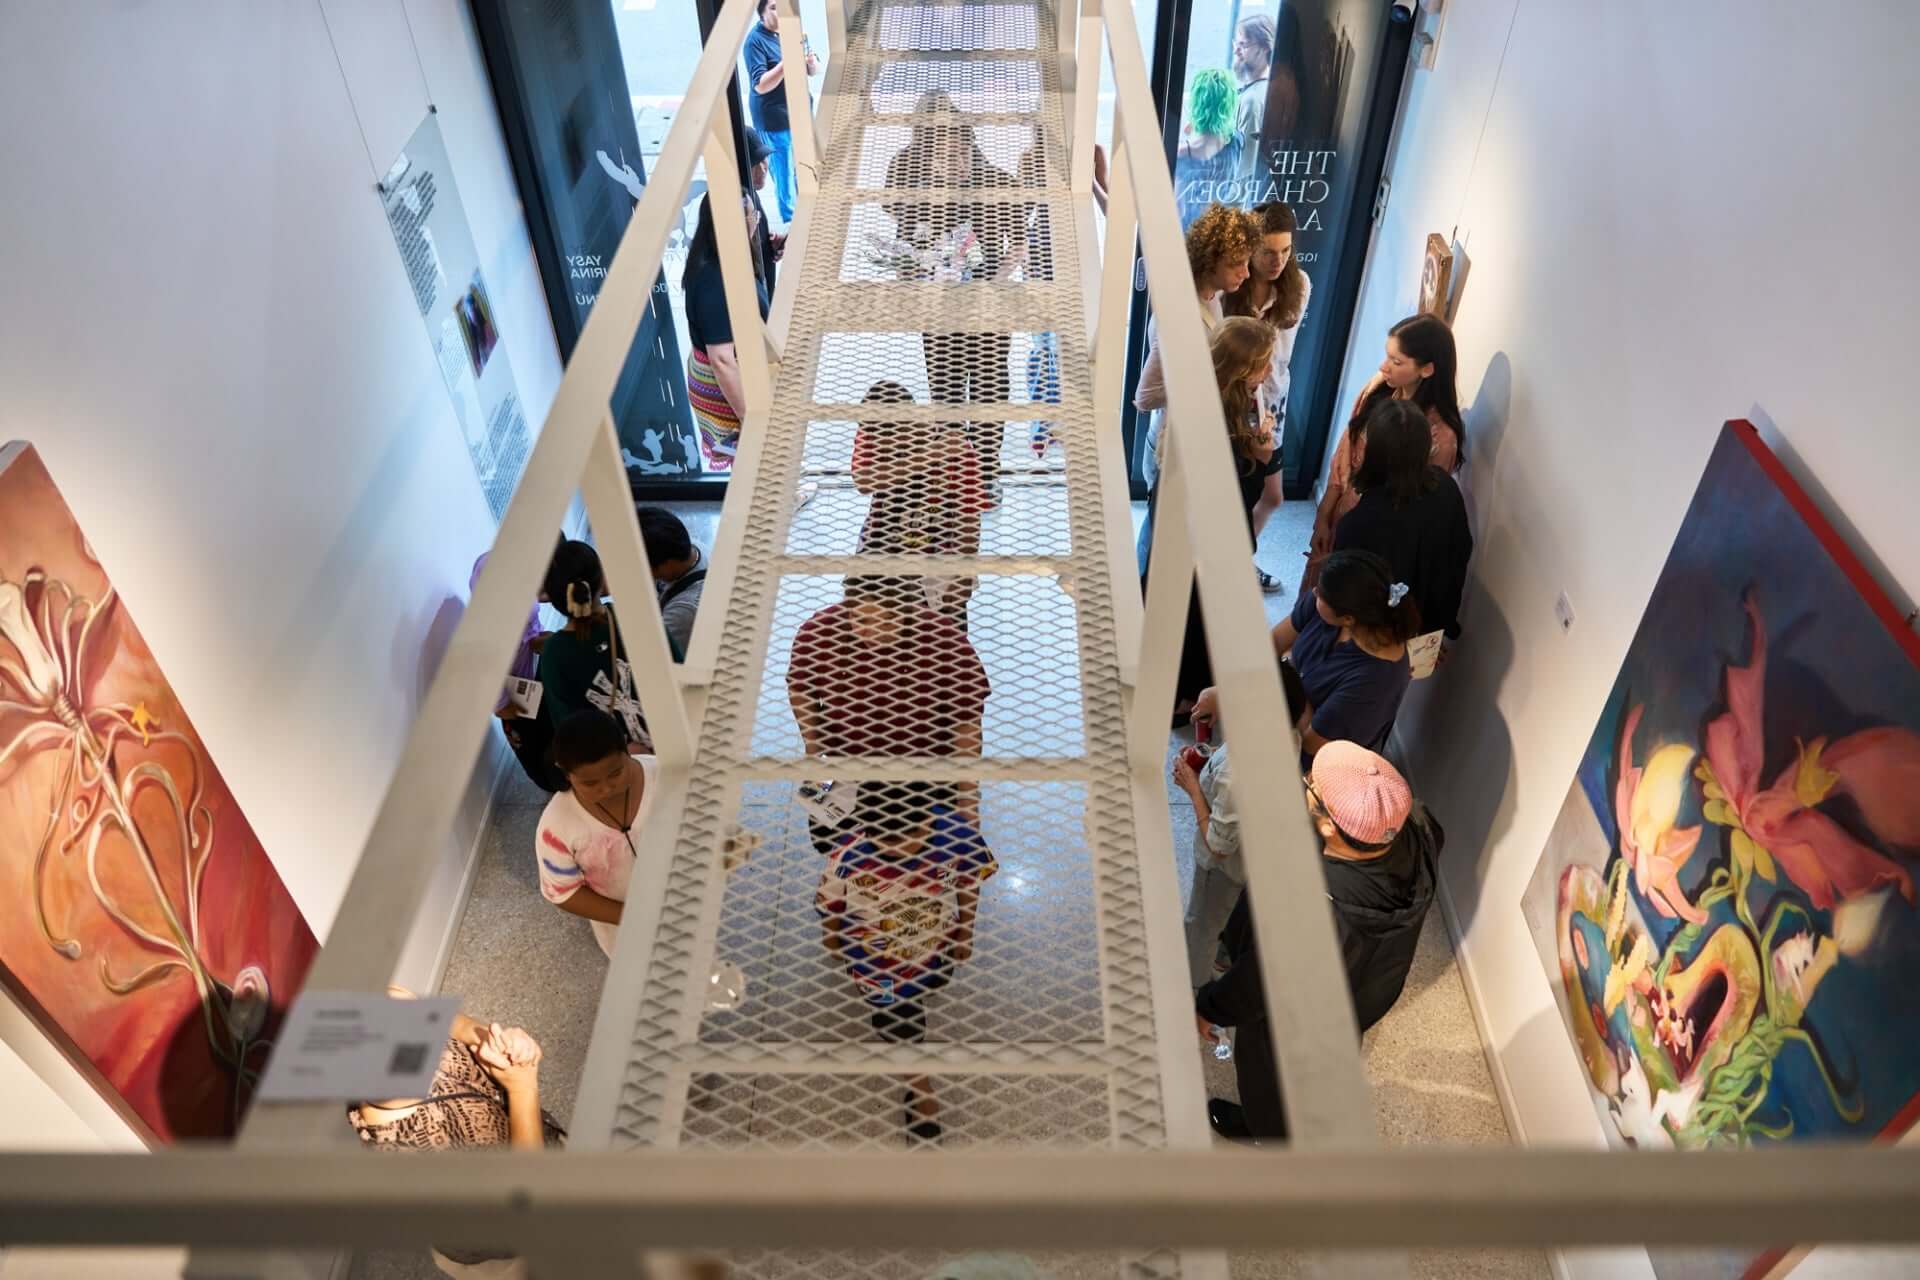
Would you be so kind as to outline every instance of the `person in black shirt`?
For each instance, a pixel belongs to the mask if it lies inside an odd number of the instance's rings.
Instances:
[[[757,211],[759,224],[755,244],[758,257],[757,274],[766,297],[771,301],[776,289],[777,263],[784,249],[786,234],[773,234],[760,194],[767,184],[771,147],[759,130],[749,127],[745,131],[750,165],[748,195]]]
[[[1454,480],[1429,461],[1431,434],[1427,416],[1410,400],[1384,400],[1367,415],[1367,450],[1354,482],[1362,497],[1335,526],[1334,549],[1371,551],[1389,561],[1395,578],[1408,584],[1425,627],[1455,638],[1460,632],[1458,617],[1473,541],[1463,496]]]
[[[695,233],[690,242],[683,279],[690,350],[687,366],[688,398],[700,435],[702,450],[709,470],[726,470],[732,463],[741,426],[747,407],[715,233],[710,196],[702,196]],[[750,243],[757,241],[760,219],[758,204],[744,195]],[[758,307],[763,321],[769,311],[769,299],[764,280],[759,279],[760,258],[754,255]]]
[[[1413,797],[1403,777],[1385,759],[1350,742],[1334,742],[1317,753],[1306,786],[1308,811],[1323,841],[1322,867],[1358,1028],[1362,1034],[1392,1009],[1404,987],[1437,883],[1437,857],[1445,842],[1442,827]],[[1235,1028],[1233,1050],[1240,1103],[1210,1099],[1209,1120],[1220,1135],[1239,1140],[1283,1140],[1288,1130],[1248,897],[1244,890],[1221,936],[1231,964],[1228,971],[1196,992],[1196,1018],[1203,1041],[1217,1042],[1220,1028]]]
[[[778,36],[778,0],[759,0],[759,19],[745,41],[744,52],[750,87],[749,99],[753,126],[763,135],[771,150],[771,166],[782,223],[792,222],[796,191],[789,112],[784,89],[785,66]],[[818,72],[819,60],[808,48],[804,72],[810,77]]]

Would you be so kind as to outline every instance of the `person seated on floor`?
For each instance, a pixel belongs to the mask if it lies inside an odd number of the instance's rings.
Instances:
[[[541,815],[534,849],[542,895],[562,909],[591,921],[596,942],[607,955],[611,954],[637,855],[635,833],[645,825],[657,787],[657,761],[652,755],[632,753],[624,726],[607,713],[591,708],[573,712],[555,726],[553,755],[570,788],[554,795]]]
[[[860,782],[852,814],[854,828],[834,847],[818,884],[815,903],[822,922],[824,945],[845,967],[869,1008],[874,1029],[885,1039],[916,1044],[927,1039],[926,997],[948,984],[954,968],[971,958],[980,887],[997,868],[976,826],[953,807],[950,792],[928,782]],[[912,1138],[928,1143],[940,1137],[939,1107],[926,1076],[906,1080],[905,1123]]]
[[[557,552],[545,586],[550,603],[568,617],[567,626],[548,635],[540,653],[538,673],[554,725],[580,710],[594,707],[613,715],[625,728],[635,753],[652,751],[643,711],[638,699],[627,646],[612,603],[608,601],[606,583],[597,551],[586,542],[568,541]],[[670,636],[668,647],[676,661],[682,655]]]
[[[524,1029],[479,1021],[456,1012],[427,1097],[359,1102],[348,1106],[348,1119],[363,1144],[384,1151],[443,1151],[493,1147],[532,1149],[562,1145],[567,1134],[540,1104],[538,1073],[542,1047]],[[522,1280],[529,1274],[524,1260],[491,1251],[459,1250],[432,1248],[433,1260],[446,1275]],[[398,999],[413,999],[413,992],[391,986],[388,993]]]
[[[494,713],[501,721],[504,735],[527,777],[537,786],[550,793],[564,788],[564,780],[549,759],[553,721],[543,698],[532,716],[523,714],[523,705],[511,695],[511,688],[504,690]],[[539,655],[546,639],[542,625],[540,606],[548,600],[544,587],[530,609],[523,631],[521,642],[508,672],[510,678],[537,680]],[[470,576],[470,596],[489,558],[489,552],[479,555]],[[568,542],[563,533],[557,540],[555,555]]]
[[[689,647],[708,570],[706,553],[694,543],[684,523],[671,512],[656,506],[640,505],[635,510],[647,550],[664,626],[679,661],[683,659]]]
[[[1415,800],[1405,779],[1386,759],[1352,742],[1328,742],[1315,756],[1306,783],[1307,809],[1323,842],[1322,867],[1358,1028],[1362,1034],[1391,1010],[1402,992],[1437,885],[1437,859],[1445,839],[1439,823]],[[1209,1118],[1217,1133],[1238,1140],[1283,1140],[1288,1133],[1248,895],[1243,891],[1222,933],[1230,968],[1196,992],[1196,1015],[1203,1040],[1215,1044],[1222,1028],[1234,1028],[1234,1058],[1240,1103],[1209,1099]]]

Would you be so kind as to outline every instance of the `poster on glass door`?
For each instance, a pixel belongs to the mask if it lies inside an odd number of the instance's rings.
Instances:
[[[1244,208],[1275,201],[1291,205],[1297,217],[1296,255],[1305,266],[1315,263],[1319,234],[1331,230],[1341,153],[1339,129],[1353,86],[1357,55],[1356,33],[1347,28],[1339,4],[1318,0],[1286,0],[1276,5],[1254,1],[1237,4],[1206,20],[1196,13],[1190,39],[1180,138],[1175,157],[1175,189],[1184,227],[1213,202]]]
[[[501,519],[530,452],[532,440],[506,350],[501,344],[496,317],[435,115],[430,112],[379,185],[385,210],[481,489],[495,520]]]

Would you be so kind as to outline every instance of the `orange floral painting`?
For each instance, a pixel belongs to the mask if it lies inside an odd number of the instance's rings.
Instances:
[[[35,450],[16,442],[0,449],[0,978],[68,1057],[150,1142],[223,1138],[233,1135],[266,1063],[274,1035],[315,954],[317,943]]]

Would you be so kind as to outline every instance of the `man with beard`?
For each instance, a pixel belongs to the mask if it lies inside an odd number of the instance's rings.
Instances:
[[[1244,180],[1252,177],[1257,170],[1275,36],[1274,20],[1264,14],[1257,14],[1239,23],[1233,48],[1233,70],[1239,85],[1236,123],[1242,146],[1238,176]]]

